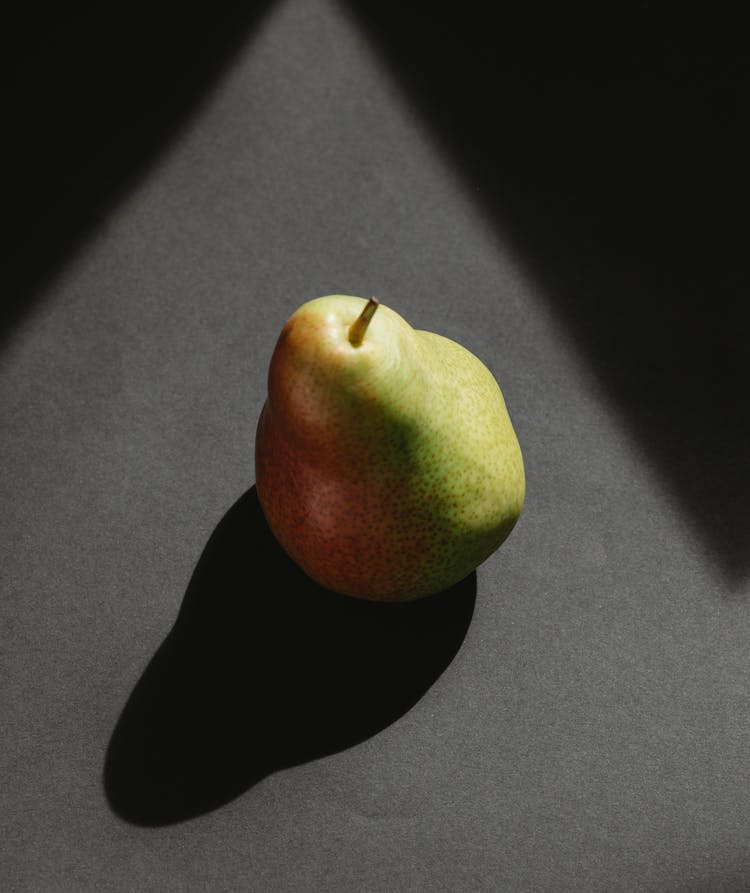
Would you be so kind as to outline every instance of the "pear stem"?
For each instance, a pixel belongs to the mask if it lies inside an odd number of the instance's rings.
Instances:
[[[362,342],[368,326],[379,304],[378,300],[372,296],[365,306],[360,315],[350,327],[348,337],[352,346],[358,347]]]

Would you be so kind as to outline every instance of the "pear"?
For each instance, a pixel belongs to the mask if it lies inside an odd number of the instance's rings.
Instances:
[[[284,550],[314,581],[338,593],[377,601],[403,601],[424,597],[447,588],[465,578],[503,543],[518,520],[525,497],[525,475],[521,451],[499,386],[484,364],[459,344],[437,334],[413,329],[399,314],[373,299],[331,294],[305,303],[285,323],[270,362],[267,399],[258,422],[255,457],[257,494],[269,526]]]

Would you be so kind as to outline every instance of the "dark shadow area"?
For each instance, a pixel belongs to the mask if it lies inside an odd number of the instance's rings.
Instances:
[[[105,761],[104,786],[111,808],[124,819],[139,825],[164,825],[199,815],[230,801],[271,772],[345,749],[387,727],[416,703],[449,664],[462,643],[472,617],[476,594],[476,574],[445,592],[411,604],[376,604],[336,595],[312,583],[284,554],[267,527],[253,487],[228,511],[211,536],[192,576],[176,623],[139,680],[114,730]]]
[[[34,4],[12,10],[4,24],[4,51],[0,65],[0,94],[3,106],[3,143],[1,152],[4,184],[0,228],[4,256],[1,275],[0,340],[87,237],[100,230],[113,203],[125,194],[172,140],[250,34],[272,0],[218,0],[208,4],[116,1],[104,4]]]
[[[748,366],[743,307],[748,298],[748,208],[750,204],[750,68],[745,29],[718,9],[641,3],[561,5],[557,13],[520,3],[411,4],[349,0],[348,4],[475,193],[535,280],[627,424],[645,447],[643,458],[658,469],[731,586],[741,586],[750,571],[750,446],[747,419]]]

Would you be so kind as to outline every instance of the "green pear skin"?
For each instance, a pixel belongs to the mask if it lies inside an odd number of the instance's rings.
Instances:
[[[460,345],[440,335],[413,329],[401,316],[383,304],[353,296],[334,295],[313,299],[300,307],[285,324],[274,351],[268,376],[268,397],[258,423],[255,458],[257,494],[269,526],[285,551],[314,581],[338,593],[378,601],[406,601],[439,592],[462,580],[502,544],[518,520],[525,498],[525,475],[521,450],[497,382],[482,362]]]

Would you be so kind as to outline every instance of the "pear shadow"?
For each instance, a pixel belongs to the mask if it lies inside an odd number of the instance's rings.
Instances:
[[[316,585],[285,555],[269,530],[253,487],[234,504],[212,533],[190,581],[177,620],[136,685],[116,725],[105,758],[103,781],[108,804],[119,817],[139,826],[161,826],[196,817],[230,801],[273,772],[342,750],[378,733],[407,712],[445,670],[461,646],[472,617],[476,594],[476,573],[444,592],[413,603],[379,604],[339,596]]]

